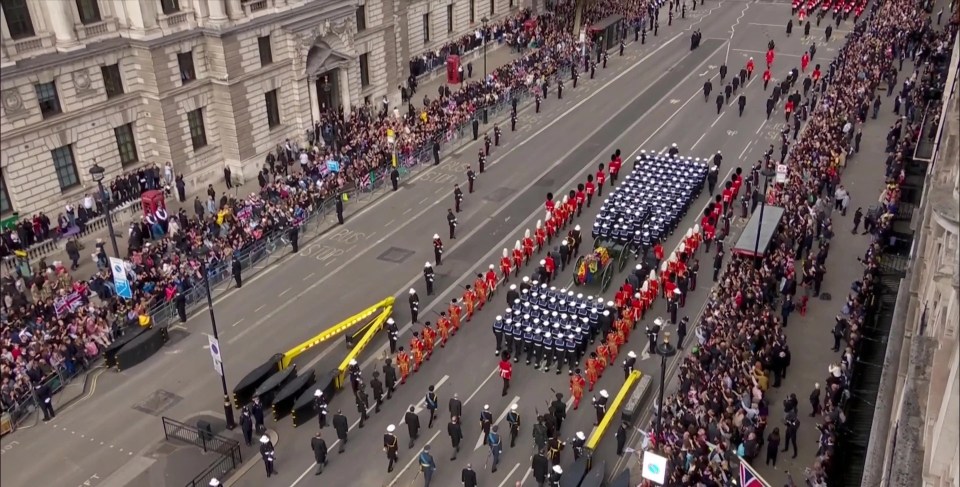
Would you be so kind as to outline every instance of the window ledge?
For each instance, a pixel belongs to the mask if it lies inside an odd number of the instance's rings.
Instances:
[[[118,32],[119,28],[119,24],[117,18],[106,18],[100,21],[88,24],[76,24],[75,27],[77,34],[78,40],[88,42],[93,39]]]

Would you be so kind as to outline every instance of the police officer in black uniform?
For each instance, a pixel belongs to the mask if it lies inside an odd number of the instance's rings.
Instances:
[[[455,210],[457,213],[461,212],[461,204],[463,200],[463,193],[460,188],[458,183],[455,183],[454,192],[453,191],[455,206]]]
[[[390,174],[390,177],[393,191],[397,191],[399,186],[400,173],[397,167],[393,167]]]
[[[328,404],[320,389],[316,389],[314,393],[314,408],[317,413],[318,417],[319,428],[324,428],[327,424]]]
[[[476,179],[476,174],[469,165],[467,168],[468,187],[468,191],[471,195],[474,191],[474,183]]]
[[[415,289],[411,288],[409,291],[409,296],[408,300],[410,308],[410,311],[413,323],[418,323],[419,306],[420,302],[419,297]]]
[[[502,132],[498,124],[494,124],[494,146],[498,146],[500,145],[500,141],[502,134]]]
[[[396,370],[393,366],[391,357],[387,357],[382,368],[384,374],[385,384],[387,392],[387,399],[391,399],[396,386],[397,378]]]
[[[448,209],[447,219],[449,230],[449,239],[456,239],[456,229],[458,222],[455,214],[452,209]]]

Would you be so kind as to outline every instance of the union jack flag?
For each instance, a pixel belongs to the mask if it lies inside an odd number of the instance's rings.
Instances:
[[[740,461],[740,481],[739,483],[740,487],[768,487],[768,485],[754,472],[752,468],[748,466],[745,460],[741,458]]]

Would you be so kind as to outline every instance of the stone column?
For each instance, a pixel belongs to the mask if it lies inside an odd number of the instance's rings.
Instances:
[[[320,111],[319,102],[316,91],[317,87],[316,83],[318,79],[314,76],[307,76],[305,80],[307,84],[307,90],[310,104],[311,114],[311,124],[313,124],[320,119]]]
[[[227,21],[226,6],[224,2],[226,0],[208,0],[206,1],[209,12],[209,18],[212,23],[222,23]]]
[[[240,19],[244,16],[244,12],[241,4],[241,0],[220,0],[226,2],[227,12],[231,20],[236,20]]]
[[[75,15],[71,3],[63,1],[54,1],[50,2],[44,2],[45,7],[47,8],[55,36],[58,49],[75,47],[79,46],[74,28]]]
[[[352,105],[351,103],[350,90],[349,65],[344,63],[338,67],[338,76],[337,74],[338,87],[340,91],[340,103],[344,110],[344,113],[350,113]]]

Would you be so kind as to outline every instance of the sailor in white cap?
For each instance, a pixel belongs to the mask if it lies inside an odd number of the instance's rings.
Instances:
[[[583,455],[585,442],[586,438],[584,433],[582,431],[578,431],[575,436],[572,442],[572,449],[575,461],[577,460]]]
[[[439,234],[434,234],[432,244],[433,242],[434,253],[435,259],[435,263],[438,267],[442,265],[443,243],[440,238]]]
[[[428,296],[433,295],[434,289],[433,285],[434,285],[435,274],[431,264],[428,262],[426,262],[424,267],[423,272],[427,294]]]
[[[561,477],[563,473],[563,468],[559,465],[554,465],[550,474],[549,483],[550,487],[559,487]]]
[[[510,410],[507,414],[506,419],[509,425],[510,439],[510,445],[512,449],[515,445],[515,441],[519,434],[520,426],[520,416],[518,412],[518,403],[513,403],[510,408]]]
[[[414,288],[410,288],[408,302],[409,300],[410,311],[413,323],[418,323],[419,304],[420,304],[419,296]]]
[[[327,426],[327,422],[328,406],[327,401],[319,388],[314,391],[314,407],[318,415],[319,425],[321,429]]]
[[[572,257],[576,257],[579,256],[580,244],[582,243],[583,239],[580,225],[576,225],[568,234],[567,241],[568,239],[572,252]]]
[[[279,473],[274,470],[275,453],[275,449],[270,439],[267,435],[263,435],[260,439],[261,446],[259,450],[263,460],[268,478],[275,473]]]
[[[606,390],[602,390],[599,392],[599,396],[593,396],[592,401],[596,411],[597,419],[593,426],[598,426],[602,420],[606,412],[607,408],[607,402],[609,397]]]
[[[636,356],[635,352],[631,350],[628,353],[626,358],[623,363],[623,367],[625,375],[625,381],[629,376],[634,370],[637,357]]]
[[[488,440],[490,429],[493,423],[493,418],[489,405],[484,405],[482,411],[480,415],[480,420],[481,426],[483,433],[483,444],[486,445]]]
[[[392,424],[389,424],[383,437],[383,448],[388,460],[388,473],[393,471],[394,464],[398,461],[398,437],[394,434],[396,426]]]
[[[679,151],[678,147],[676,143],[672,143],[670,148],[667,154],[671,157],[675,157],[678,155]]]

